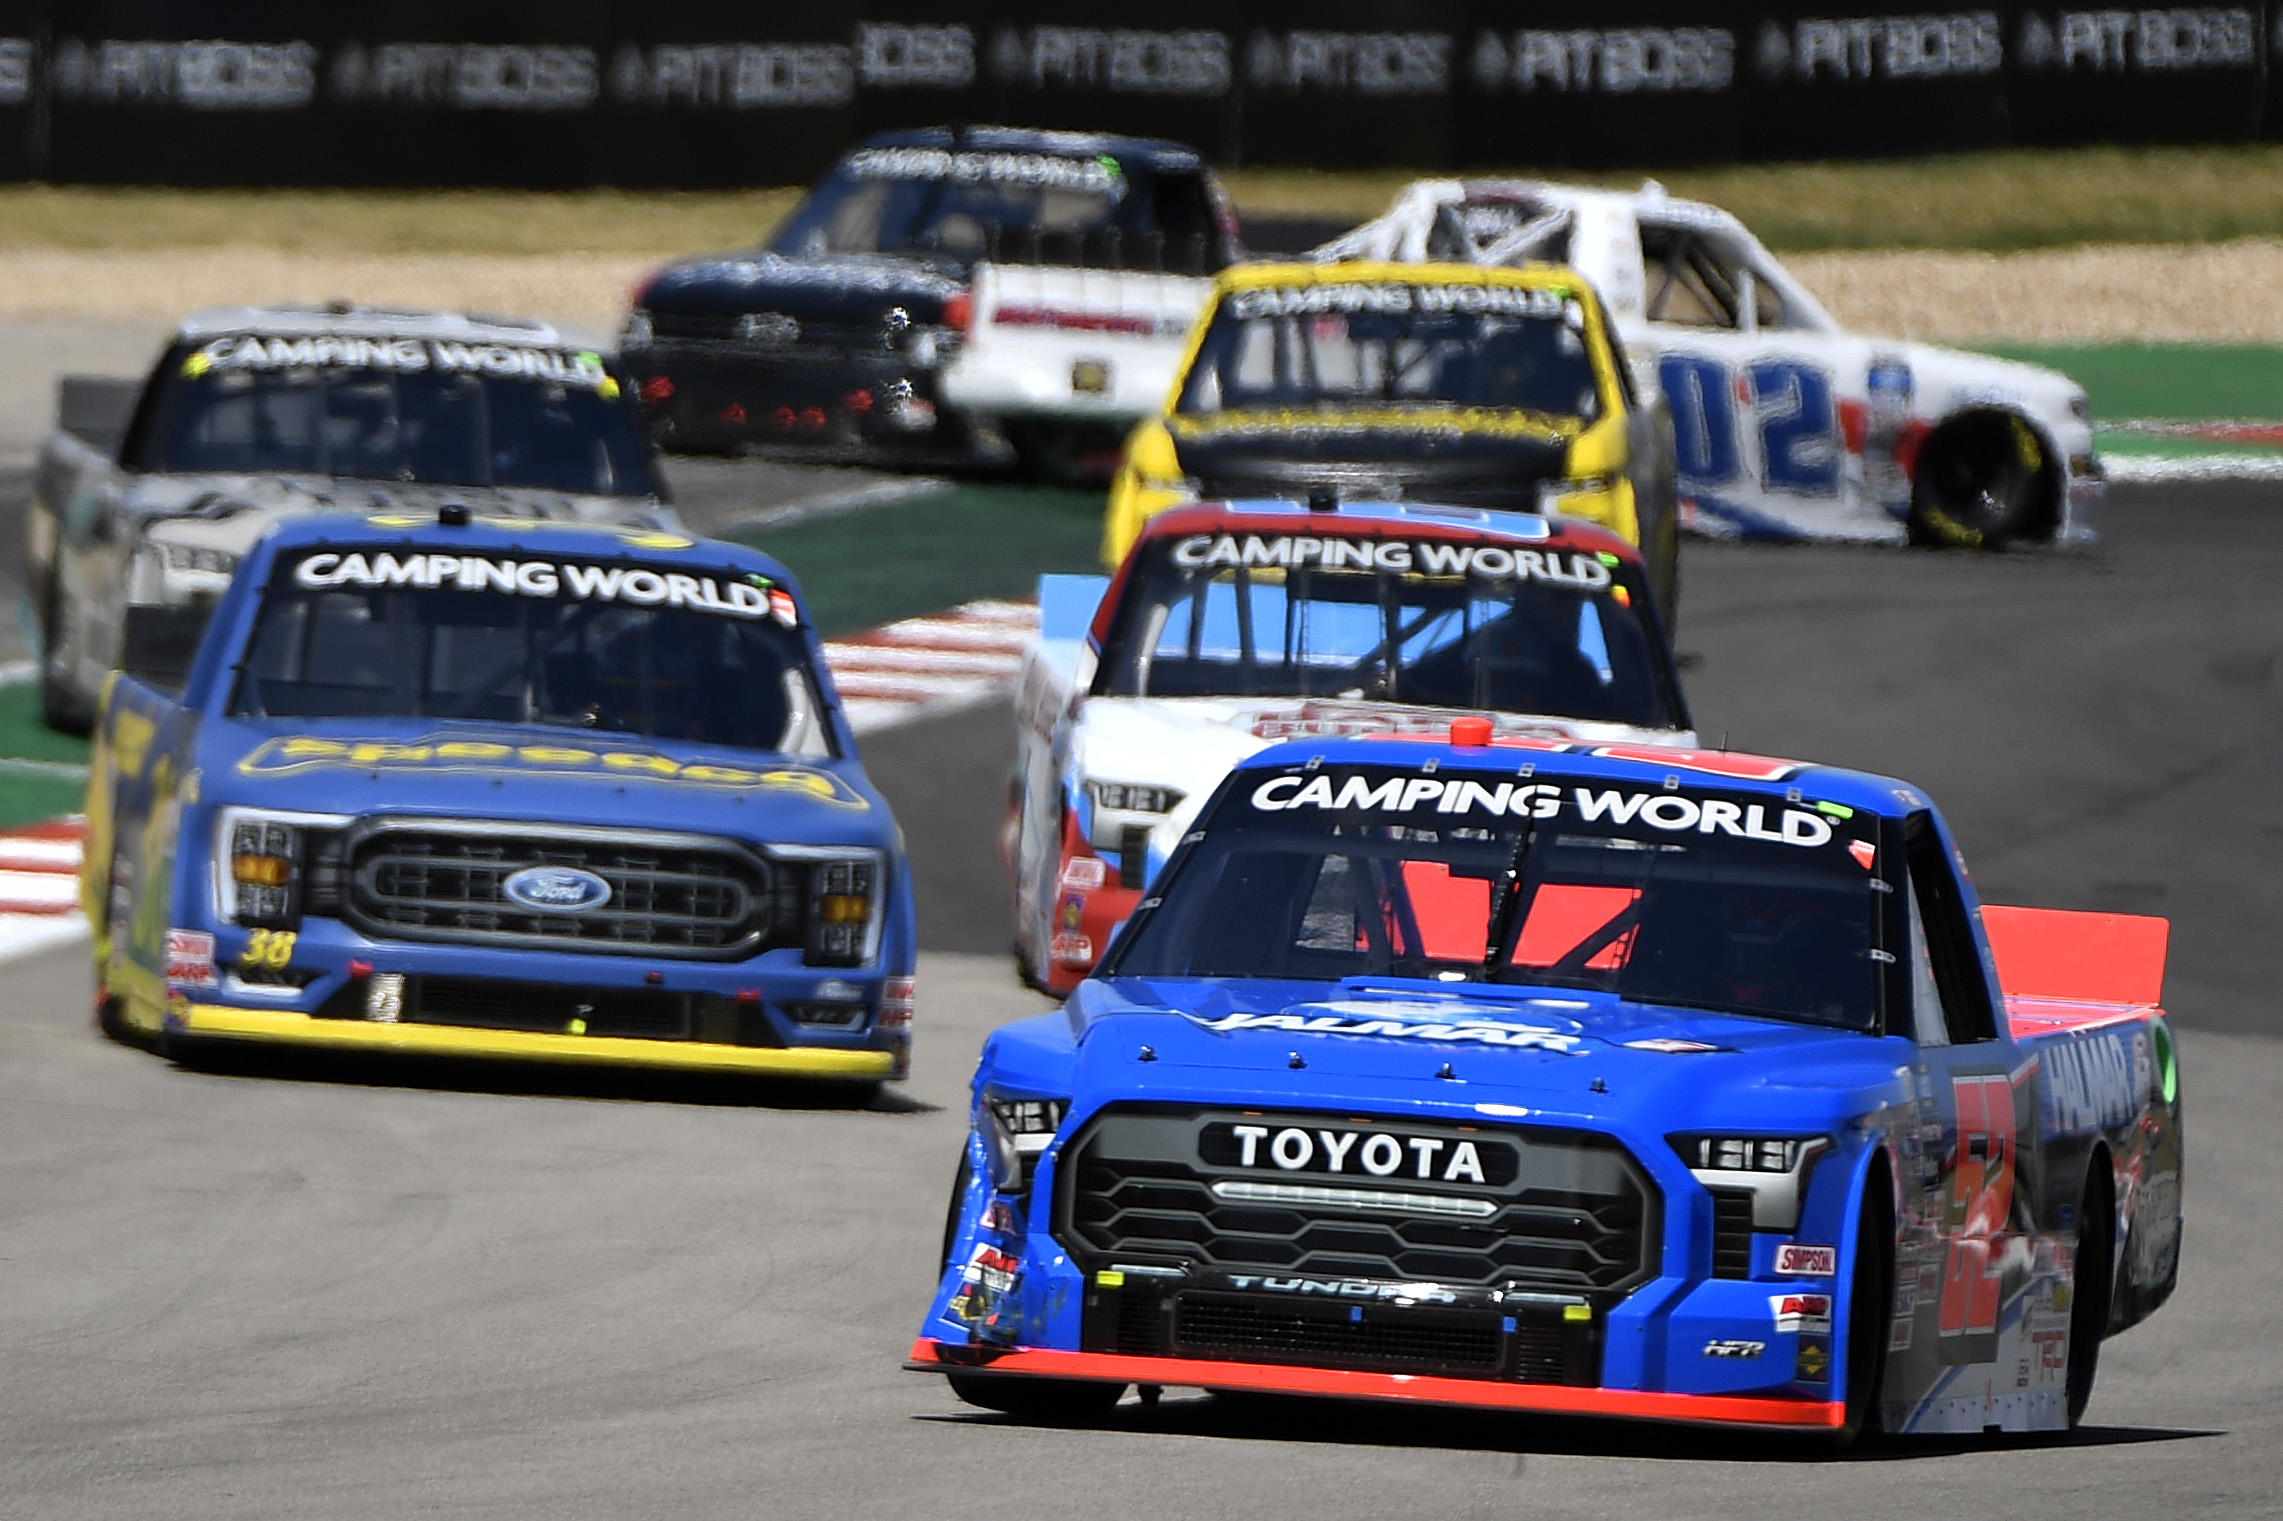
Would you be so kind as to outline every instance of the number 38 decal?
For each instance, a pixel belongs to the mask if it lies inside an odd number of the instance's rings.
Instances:
[[[239,961],[240,966],[249,969],[283,970],[289,965],[298,936],[296,932],[259,929],[253,931]]]
[[[1745,472],[1739,414],[1740,396],[1755,410],[1762,482],[1767,489],[1806,495],[1833,495],[1841,483],[1841,458],[1837,410],[1829,372],[1794,360],[1768,359],[1749,363],[1737,377],[1723,364],[1698,356],[1675,354],[1665,356],[1659,366],[1660,381],[1672,409],[1679,476],[1691,484],[1711,486],[1737,481]]]

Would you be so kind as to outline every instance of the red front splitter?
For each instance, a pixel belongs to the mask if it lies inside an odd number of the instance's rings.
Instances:
[[[1567,1416],[1594,1416],[1701,1424],[1803,1430],[1839,1429],[1845,1422],[1845,1406],[1840,1403],[1497,1383],[1470,1379],[1283,1366],[1242,1362],[1029,1349],[1003,1350],[952,1344],[923,1337],[916,1340],[905,1368],[920,1372],[982,1371],[1002,1375],[1183,1386],[1498,1409]]]

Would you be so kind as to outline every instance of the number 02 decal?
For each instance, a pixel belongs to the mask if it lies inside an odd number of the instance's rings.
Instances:
[[[1762,482],[1766,489],[1825,497],[1837,491],[1842,470],[1836,408],[1830,374],[1821,368],[1793,360],[1772,359],[1753,362],[1743,370],[1744,385],[1756,412]],[[1672,354],[1660,361],[1660,380],[1673,412],[1678,473],[1693,484],[1717,485],[1734,481],[1742,472],[1738,377],[1721,363],[1696,356]]]
[[[1955,1077],[1956,1139],[1945,1225],[1950,1239],[1940,1307],[1939,1331],[1942,1336],[1981,1335],[1996,1331],[2000,1299],[2003,1239],[2010,1215],[2015,1175],[2016,1123],[2013,1088],[2006,1075]]]

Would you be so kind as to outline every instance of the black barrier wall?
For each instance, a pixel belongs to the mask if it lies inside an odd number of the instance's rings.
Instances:
[[[1865,14],[1698,0],[1557,0],[1506,6],[1460,0],[1161,0],[1157,3],[868,4],[856,12],[714,0],[309,4],[246,0],[45,4],[0,0],[0,177],[119,183],[727,186],[807,180],[865,131],[962,119],[1128,132],[1190,141],[1226,165],[1601,166],[1882,155],[2018,144],[2250,140],[2273,130],[2267,57],[2283,30],[2283,4],[2080,10],[2043,5]]]

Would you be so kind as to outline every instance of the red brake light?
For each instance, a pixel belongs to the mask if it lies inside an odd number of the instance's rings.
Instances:
[[[972,297],[969,292],[961,291],[947,300],[943,310],[943,324],[956,331],[964,333],[969,326],[972,316]]]

